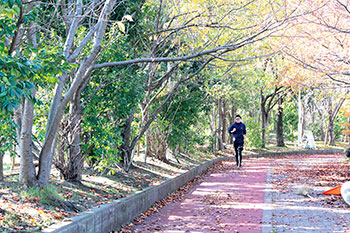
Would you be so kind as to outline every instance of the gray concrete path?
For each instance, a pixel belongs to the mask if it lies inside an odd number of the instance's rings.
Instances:
[[[314,184],[317,182],[322,182],[322,178],[318,179],[314,177],[303,177],[303,172],[315,166],[336,161],[343,160],[343,156],[335,155],[328,156],[320,155],[314,155],[295,160],[290,158],[284,159],[278,159],[271,165],[268,173],[265,200],[265,204],[270,207],[265,209],[263,217],[263,233],[273,232],[350,232],[350,207],[346,205],[340,197],[333,197],[320,195],[325,188]],[[297,194],[298,189],[305,184],[312,189],[311,194],[315,199],[311,199]]]

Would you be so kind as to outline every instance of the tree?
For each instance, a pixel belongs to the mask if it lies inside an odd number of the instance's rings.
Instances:
[[[67,105],[74,97],[80,96],[79,89],[86,81],[89,78],[101,50],[102,41],[105,33],[109,17],[116,2],[112,0],[105,1],[102,5],[103,7],[99,14],[99,17],[95,24],[86,33],[82,40],[78,43],[74,39],[79,27],[87,17],[93,14],[93,10],[100,6],[96,6],[97,1],[90,2],[88,6],[84,5],[83,1],[79,0],[76,4],[63,4],[61,9],[63,13],[63,18],[66,19],[66,35],[64,42],[63,54],[68,63],[74,64],[78,64],[69,75],[67,71],[62,73],[58,78],[47,122],[47,128],[45,138],[40,151],[39,166],[39,170],[37,175],[35,175],[32,152],[32,138],[33,114],[34,110],[33,106],[29,100],[25,100],[23,107],[20,142],[21,169],[20,170],[20,182],[26,186],[41,185],[47,185],[49,180],[54,149],[56,144],[56,135],[63,115]],[[37,36],[40,28],[33,23],[31,26],[31,32],[32,38]],[[75,9],[73,14],[67,14],[67,8]],[[84,48],[90,47],[89,40],[92,38],[91,49],[83,52]],[[69,83],[66,93],[63,95],[64,88],[67,82]],[[32,44],[41,44],[36,41],[32,41]],[[83,9],[87,10],[83,14]],[[71,82],[68,80],[71,76]]]
[[[83,93],[83,116],[82,129],[83,127],[82,138],[82,148],[83,156],[92,162],[90,164],[97,166],[101,170],[108,168],[111,172],[115,171],[115,166],[117,166],[121,159],[118,155],[122,149],[121,148],[125,139],[130,138],[135,134],[134,129],[130,128],[135,122],[129,122],[130,118],[135,112],[136,107],[141,100],[144,91],[141,80],[144,79],[144,74],[140,72],[137,75],[138,69],[131,69],[124,70],[110,69],[97,73],[92,77],[91,82]],[[124,135],[129,132],[131,135]]]
[[[325,140],[325,144],[329,144],[330,145],[335,146],[334,124],[336,117],[338,114],[340,109],[344,102],[346,98],[347,97],[341,97],[335,104],[335,106],[332,105],[334,104],[331,96],[329,96],[328,99],[328,124],[326,132]],[[347,91],[344,96],[348,95],[348,91]]]
[[[126,138],[128,127],[125,127],[124,119],[128,118],[131,113],[130,107],[134,108],[132,85],[138,90],[140,75],[132,78],[129,72],[134,73],[140,72],[137,66],[123,68],[113,67],[103,70],[96,70],[82,83],[70,104],[69,111],[63,118],[59,135],[59,144],[57,148],[57,157],[55,164],[60,171],[65,180],[74,181],[80,181],[86,155],[99,164],[99,168],[108,167],[110,163],[116,163],[119,159],[114,155],[118,153],[118,146],[121,151],[120,144],[120,133]],[[112,27],[108,29],[107,38],[112,35],[116,35],[117,39],[107,41],[108,49],[102,50],[99,59],[101,61],[107,61],[113,59],[124,60],[131,56],[132,53],[138,53],[137,48],[135,45],[138,35],[135,29],[124,26],[123,20],[127,20],[133,22],[141,21],[139,12],[144,1],[126,1],[116,5],[111,14],[110,21],[121,20],[116,22],[117,28]],[[93,155],[96,151],[98,155],[104,155],[99,157]],[[107,127],[98,123],[102,123],[110,125]],[[82,150],[82,141],[88,145],[84,145]],[[88,124],[81,123],[85,119]],[[130,85],[125,85],[126,79]],[[111,124],[107,123],[110,119],[113,123]],[[127,13],[134,14],[133,18]],[[95,97],[100,102],[95,102]],[[91,132],[85,130],[90,128]],[[125,111],[120,110],[125,107]],[[101,106],[102,102],[105,106]],[[86,118],[83,114],[87,114]],[[122,132],[119,128],[123,128]]]
[[[148,67],[149,83],[146,95],[150,97],[144,101],[146,111],[153,104],[152,99],[161,97],[164,101],[145,118],[140,129],[130,141],[124,140],[125,145],[122,158],[126,161],[127,168],[132,162],[132,150],[179,88],[188,81],[195,77],[215,60],[237,63],[251,60],[243,55],[246,48],[253,44],[257,44],[287,26],[290,21],[300,13],[296,11],[291,15],[283,10],[285,6],[260,0],[243,3],[239,2],[219,4],[215,2],[198,1],[190,4],[184,2],[178,3],[148,1],[146,5],[141,2],[140,9],[157,9],[155,16],[143,38],[147,38],[143,51],[132,58],[128,57],[122,60],[103,59],[103,53],[127,31],[126,23],[134,20],[129,14],[118,19],[117,7],[120,3],[114,0],[100,1],[96,0],[85,2],[80,0],[57,3],[35,2],[25,2],[15,1],[18,7],[11,19],[10,34],[4,39],[12,42],[7,44],[5,49],[11,57],[18,50],[26,57],[29,63],[26,76],[21,73],[20,77],[29,77],[34,85],[27,85],[23,94],[16,97],[28,97],[21,101],[17,100],[21,107],[15,114],[18,125],[18,133],[21,161],[20,182],[27,186],[48,185],[55,149],[59,139],[57,135],[68,106],[71,119],[68,135],[70,146],[69,153],[76,155],[80,154],[81,130],[81,96],[93,73],[108,67],[124,67],[130,65],[139,65],[143,68]],[[34,115],[41,101],[35,102],[36,96],[40,96],[42,87],[47,92],[52,92],[51,104],[47,110],[48,117],[41,146],[38,150],[39,160],[39,169],[36,173],[33,164],[33,154],[34,144],[32,139]],[[24,71],[26,66],[17,66],[17,70]],[[127,122],[132,122],[134,115],[130,114]],[[125,136],[130,128],[125,126]],[[28,17],[28,28],[24,23]],[[11,9],[13,1],[8,1]],[[6,26],[7,22],[3,21],[2,27]],[[38,61],[39,65],[35,65],[32,61]],[[163,89],[165,93],[157,96]],[[164,69],[164,64],[171,69]],[[155,77],[162,77],[158,81]],[[158,75],[152,76],[155,71]],[[34,13],[41,9],[40,13]],[[53,82],[56,86],[53,90]]]
[[[347,64],[348,59],[346,54],[349,46],[348,29],[350,25],[347,19],[349,14],[349,3],[339,0],[332,1],[323,1],[305,2],[305,8],[313,8],[312,14],[307,14],[296,21],[295,26],[286,31],[282,44],[284,53],[295,61],[297,65],[305,69],[316,73],[317,80],[311,77],[308,82],[310,86],[314,86],[318,83],[326,83],[329,81],[333,81],[343,85],[348,85],[347,77],[349,74]],[[305,72],[302,71],[298,74]],[[310,76],[306,75],[305,78]]]
[[[285,145],[284,140],[283,123],[283,105],[282,107],[283,102],[283,98],[280,98],[278,103],[277,116],[277,125],[276,130],[277,146],[280,147],[284,147]]]
[[[190,82],[186,85],[182,86],[173,98],[167,105],[160,114],[160,117],[162,125],[165,129],[163,133],[166,137],[166,146],[172,150],[175,157],[177,153],[180,153],[180,148],[188,148],[200,142],[200,136],[204,134],[203,129],[198,128],[194,128],[194,126],[198,125],[200,121],[200,113],[205,110],[207,110],[205,93],[202,89],[199,82]],[[165,153],[155,153],[161,160],[165,160]]]
[[[165,83],[178,68],[181,67],[182,63],[191,59],[201,58],[198,63],[203,65],[193,75],[185,76],[172,84],[172,88],[166,93],[167,97],[161,106],[151,114],[146,112],[152,102],[160,94],[159,89],[154,91],[155,97],[150,98],[152,92],[146,94],[145,100],[141,107],[145,113],[141,129],[139,134],[131,140],[130,145],[126,147],[123,158],[127,160],[128,167],[132,160],[132,151],[137,142],[146,133],[148,128],[155,118],[179,87],[184,83],[194,77],[210,63],[216,59],[228,60],[230,62],[237,62],[246,61],[240,57],[236,60],[229,57],[222,57],[230,52],[235,51],[265,39],[265,32],[271,33],[284,23],[269,23],[263,26],[264,29],[256,31],[254,26],[251,28],[243,27],[238,29],[228,28],[228,33],[231,29],[238,36],[234,37],[227,35],[223,36],[219,29],[227,26],[222,25],[223,19],[218,15],[219,19],[217,23],[213,18],[208,19],[208,23],[214,21],[214,23],[203,24],[207,11],[213,10],[213,8],[207,8],[203,3],[204,8],[203,12],[187,12],[187,8],[180,8],[186,10],[185,12],[178,13],[178,8],[171,8],[169,12],[176,12],[175,17],[172,13],[168,13],[174,18],[170,18],[171,25],[164,24],[159,24],[159,22],[167,22],[159,19],[159,16],[156,17],[155,24],[158,30],[154,33],[153,42],[149,45],[151,54],[156,54],[162,46],[161,45],[168,47],[168,44],[163,41],[170,39],[174,42],[173,36],[180,35],[190,41],[197,41],[192,38],[187,38],[193,35],[191,30],[197,33],[199,26],[203,26],[208,30],[212,30],[214,35],[218,35],[216,38],[218,41],[221,36],[226,45],[217,47],[212,43],[212,39],[208,38],[207,44],[203,48],[203,43],[197,44],[186,49],[186,44],[177,43],[182,46],[176,48],[177,57],[166,57],[137,59],[126,61],[105,63],[94,66],[99,68],[147,62],[154,63],[148,68],[149,72],[148,86],[153,79],[155,71],[159,68],[161,63],[172,63],[172,68],[157,80],[163,81],[159,84]],[[253,7],[248,4],[240,8],[231,7],[228,3],[227,8],[237,12],[241,18],[245,13],[242,9],[245,7]],[[157,12],[161,12],[169,6],[160,3]],[[198,51],[202,52],[196,52],[190,55],[185,55],[184,52],[191,51]],[[251,32],[251,34],[245,33],[238,35],[237,31]],[[192,33],[180,34],[188,29]],[[207,55],[211,55],[210,59],[202,59]],[[182,17],[178,17],[179,15],[185,16],[185,24]],[[222,14],[224,18],[230,16],[226,14]],[[221,12],[223,9],[227,12],[225,7],[220,9]],[[165,88],[165,86],[160,85],[160,88]],[[242,40],[242,36],[247,39]],[[165,27],[162,30],[160,26]],[[256,1],[253,5],[257,4]],[[160,13],[157,15],[163,15]]]

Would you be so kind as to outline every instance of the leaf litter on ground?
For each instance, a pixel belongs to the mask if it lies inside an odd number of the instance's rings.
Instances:
[[[65,221],[71,221],[74,216],[79,215],[80,212],[111,202],[129,195],[134,192],[162,182],[167,179],[191,168],[206,160],[213,159],[214,155],[201,153],[196,156],[183,155],[180,159],[180,165],[175,161],[170,161],[174,164],[172,165],[151,158],[146,164],[140,160],[135,161],[133,169],[127,173],[121,170],[112,176],[99,173],[91,169],[85,169],[82,182],[80,183],[71,183],[60,180],[57,171],[53,175],[47,190],[50,193],[57,193],[57,196],[51,195],[40,198],[41,190],[34,190],[32,194],[23,190],[17,185],[18,173],[5,177],[5,181],[0,182],[0,232],[38,232],[53,224]]]

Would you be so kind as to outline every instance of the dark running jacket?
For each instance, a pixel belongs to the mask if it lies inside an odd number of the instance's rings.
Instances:
[[[242,123],[236,123],[236,122],[230,126],[228,130],[229,133],[232,134],[235,139],[234,142],[235,145],[243,145],[244,143],[244,139],[243,135],[246,135],[246,128],[245,124],[241,122]],[[236,128],[236,131],[233,133],[230,132],[234,129],[232,128]]]

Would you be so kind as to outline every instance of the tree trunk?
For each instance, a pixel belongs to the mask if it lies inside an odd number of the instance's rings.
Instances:
[[[277,146],[280,147],[284,147],[285,145],[284,141],[283,126],[283,109],[281,105],[282,105],[282,99],[280,99],[279,104],[277,116],[277,133],[276,131],[277,139]]]
[[[267,118],[267,114],[265,105],[266,99],[264,95],[263,94],[262,89],[260,94],[261,100],[261,104],[260,108],[261,116],[261,133],[262,145],[261,145],[264,149],[266,142],[266,132]]]
[[[330,97],[329,102],[329,127],[328,125],[329,143],[330,145],[335,146],[335,142],[334,127],[334,122],[340,109],[343,104],[345,100],[345,98],[341,98],[333,110],[332,105],[332,100]],[[347,90],[346,94],[350,93]]]
[[[216,147],[216,114],[215,107],[212,108],[210,123],[211,133],[212,139],[211,144],[213,153],[215,153]]]
[[[147,160],[147,157],[151,157],[152,155],[149,132],[149,130],[147,130],[144,135],[145,137],[145,150],[144,160],[145,164]],[[145,104],[140,104],[140,106],[142,114],[142,119],[141,128],[148,120],[148,111],[145,107]]]
[[[326,131],[324,127],[324,115],[323,115],[321,110],[317,105],[316,103],[315,106],[317,110],[320,121],[320,125],[319,127],[321,131],[320,139],[321,141],[325,141],[325,131]]]
[[[230,124],[233,124],[235,122],[235,118],[237,109],[235,106],[232,106],[231,111]]]
[[[327,127],[325,134],[324,140],[324,144],[327,145],[328,144],[329,132],[329,127]]]
[[[218,121],[217,136],[217,148],[218,150],[222,150],[223,149],[222,136],[221,137],[222,131],[223,119],[222,104],[222,100],[220,99],[218,99],[217,106],[219,117]]]
[[[12,172],[15,168],[16,157],[15,156],[11,156],[11,170]],[[14,152],[16,152],[16,148],[14,145]]]
[[[334,127],[334,121],[330,121],[329,124],[329,143],[331,146],[335,146],[335,142]]]
[[[22,119],[22,114],[23,114],[22,110],[22,106],[19,106],[14,112],[14,122],[16,123],[18,127],[16,127],[17,141],[18,142],[20,142],[21,129]],[[16,151],[16,147],[14,144],[14,148]]]
[[[324,144],[327,145],[329,145],[331,141],[331,134],[332,134],[331,132],[333,111],[332,106],[332,98],[330,97],[328,97],[328,121],[326,133]]]
[[[266,142],[266,132],[267,122],[267,118],[264,112],[262,112],[262,123],[261,128],[262,126],[261,130],[262,128],[261,136],[262,134],[262,145],[260,145],[264,148],[265,148]]]
[[[222,112],[223,110],[222,116],[223,114],[222,118],[223,116],[222,123],[223,123],[222,130],[222,142],[225,143],[226,143],[227,127],[227,123],[226,118],[227,114],[225,113],[227,113],[226,100],[224,99],[222,103],[222,108],[223,106]]]
[[[2,181],[4,177],[3,172],[3,160],[4,152],[2,151],[0,151],[0,181]]]
[[[36,184],[35,169],[33,161],[32,146],[32,127],[34,115],[33,111],[34,107],[30,99],[24,99],[22,120],[19,145],[20,161],[20,167],[19,182],[26,187],[31,187]]]
[[[261,145],[264,149],[266,142],[266,132],[268,117],[268,113],[266,112],[264,100],[263,96],[262,95],[261,102],[261,120],[262,118],[261,125],[261,133],[262,145]]]
[[[149,133],[150,134],[149,130],[148,129],[145,133],[145,152],[144,161],[146,164],[147,158],[148,157],[152,157],[153,154],[151,148],[152,147],[150,137]]]
[[[73,182],[77,182],[81,181],[84,164],[84,156],[81,150],[81,127],[82,109],[79,91],[72,102],[70,109],[70,119],[71,121],[69,125],[68,124],[69,130],[68,136],[70,143],[69,141],[68,157],[68,161],[66,172],[67,173],[63,175],[65,180]]]
[[[66,181],[73,182],[80,182],[82,178],[82,173],[84,166],[85,156],[81,149],[81,126],[82,112],[81,93],[85,87],[86,81],[78,90],[74,96],[73,100],[71,102],[67,119],[61,125],[63,133],[61,137],[57,136],[55,142],[60,142],[59,147],[56,156],[55,166],[60,170],[61,175]],[[55,151],[56,145],[53,146],[53,151]],[[52,151],[52,156],[54,153]]]
[[[140,155],[140,141],[138,141],[137,146],[137,157],[141,156]]]
[[[123,143],[119,148],[120,152],[119,156],[121,157],[121,164],[123,164],[124,168],[125,172],[126,170],[127,172],[132,164],[132,151],[133,149],[131,145],[131,128],[132,122],[134,118],[134,114],[136,109],[136,106],[128,118],[125,122],[121,135],[123,139]]]
[[[168,161],[166,157],[166,153],[168,148],[167,139],[168,139],[168,135],[166,131],[162,130],[156,124],[155,126],[150,128],[149,131],[152,132],[152,136],[150,138],[151,140],[152,150],[154,153],[154,157],[161,161],[165,162],[169,162]]]
[[[323,141],[325,140],[325,135],[324,124],[322,119],[321,117],[320,123],[320,127],[321,131],[320,140]]]

